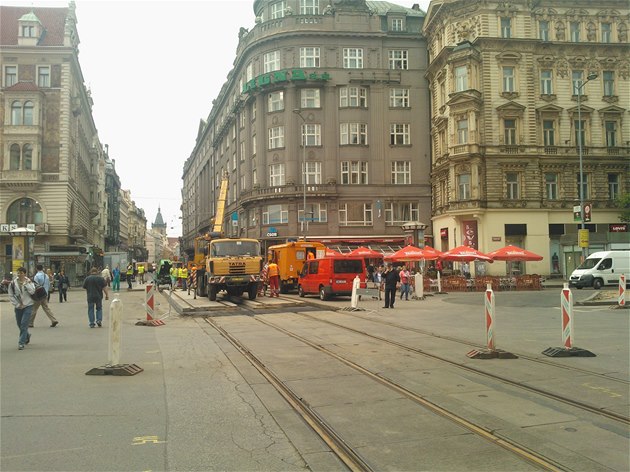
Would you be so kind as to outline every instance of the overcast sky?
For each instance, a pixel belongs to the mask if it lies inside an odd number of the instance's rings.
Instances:
[[[160,208],[170,236],[181,236],[181,196],[183,164],[192,152],[200,120],[207,117],[234,61],[238,42],[238,31],[241,26],[251,29],[254,25],[253,0],[134,1],[76,0],[79,38],[79,59],[86,84],[92,92],[94,118],[101,142],[109,145],[109,157],[115,160],[122,187],[129,190],[137,206],[144,209],[149,228]],[[65,7],[69,2],[47,0],[19,1],[4,0],[3,5],[21,5],[43,7]],[[417,2],[425,12],[428,8],[429,0],[392,1],[408,8]]]

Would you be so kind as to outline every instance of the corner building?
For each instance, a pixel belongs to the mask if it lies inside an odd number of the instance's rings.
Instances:
[[[214,103],[208,118],[200,124],[196,145],[183,170],[183,234],[185,247],[189,252],[195,236],[211,229],[211,219],[215,214],[222,175],[229,175],[229,188],[223,229],[226,235],[259,238],[266,246],[297,237],[381,237],[381,242],[397,236],[403,244],[402,224],[409,221],[430,221],[429,149],[429,102],[426,81],[426,44],[421,35],[424,13],[418,8],[405,8],[386,2],[347,1],[325,2],[316,0],[254,1],[255,25],[250,31],[241,27],[234,67]],[[306,180],[306,218],[304,211],[304,185]]]
[[[544,256],[544,261],[519,265],[520,272],[567,277],[580,261],[581,251],[577,236],[582,221],[574,216],[574,207],[580,205],[580,183],[582,179],[584,202],[591,205],[591,219],[584,225],[589,231],[589,254],[598,250],[630,248],[628,224],[620,224],[616,199],[630,191],[630,70],[628,34],[629,6],[627,0],[553,0],[529,1],[432,0],[423,27],[429,50],[428,78],[432,95],[431,118],[432,159],[431,170],[433,226],[437,249],[445,250],[465,243],[487,253],[511,243]],[[487,266],[488,274],[506,274],[504,262]],[[581,133],[582,159],[578,138]]]

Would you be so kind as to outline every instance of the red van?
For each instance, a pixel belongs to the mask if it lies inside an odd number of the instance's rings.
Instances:
[[[333,296],[340,295],[351,295],[354,278],[358,275],[362,283],[366,281],[366,270],[363,258],[356,258],[341,256],[313,260],[305,262],[299,276],[298,285],[298,291],[300,298],[308,294],[319,294],[320,300],[326,300]]]

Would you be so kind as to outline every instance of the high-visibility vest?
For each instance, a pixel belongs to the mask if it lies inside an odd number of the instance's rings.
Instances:
[[[176,267],[172,267],[170,270],[170,276],[173,277],[177,277],[178,273],[178,269]]]
[[[133,266],[131,265],[130,264],[127,268],[126,274],[128,275],[132,275],[133,273]]]
[[[188,277],[188,271],[186,267],[180,269],[179,276],[180,278],[187,279]]]
[[[143,265],[139,265],[138,268],[138,274],[143,274],[145,270]]]
[[[277,264],[275,263],[270,263],[268,266],[268,276],[271,277],[278,276],[279,274],[279,269]]]

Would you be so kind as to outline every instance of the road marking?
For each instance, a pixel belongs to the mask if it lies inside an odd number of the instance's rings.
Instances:
[[[155,444],[165,443],[167,441],[160,441],[158,437],[159,436],[144,436],[140,437],[134,437],[132,445],[136,445]]]
[[[622,395],[612,391],[606,387],[602,387],[594,386],[589,383],[584,383],[582,385],[590,389],[602,391],[604,393],[613,398],[622,397]]]

